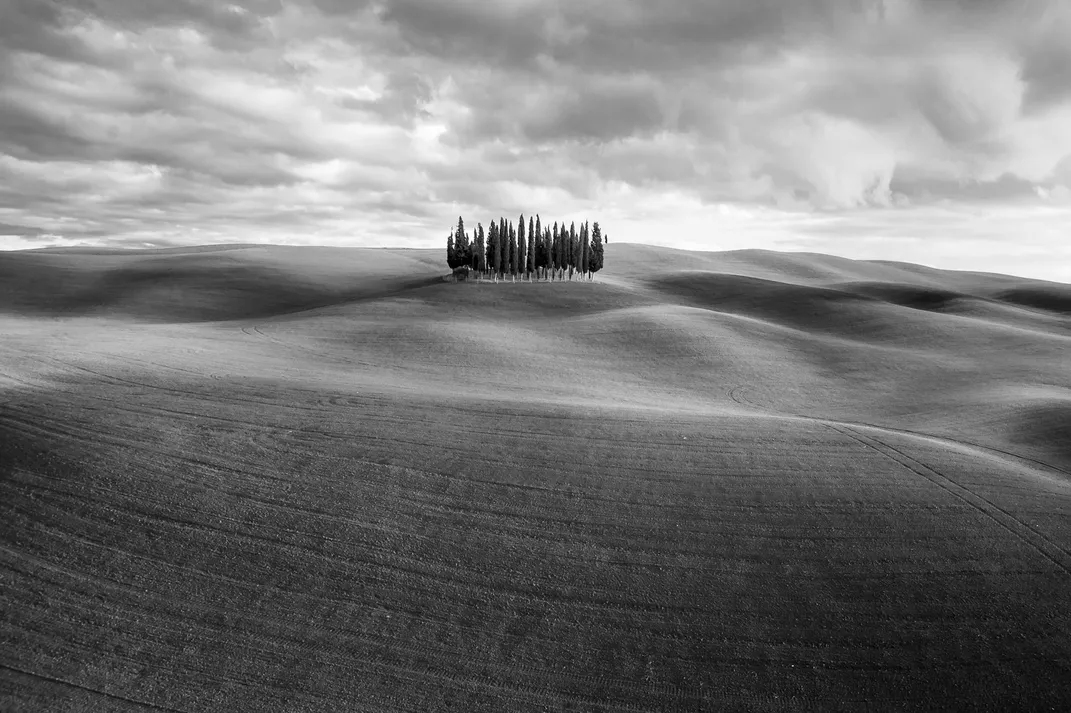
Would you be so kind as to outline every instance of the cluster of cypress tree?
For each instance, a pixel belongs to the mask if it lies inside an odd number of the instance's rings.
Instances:
[[[452,229],[447,244],[447,261],[450,268],[468,267],[482,277],[493,277],[495,281],[508,275],[513,279],[572,280],[575,272],[578,279],[592,279],[594,274],[603,267],[604,245],[608,242],[597,221],[590,226],[585,222],[577,229],[575,223],[547,226],[543,226],[539,217],[529,218],[526,229],[523,213],[516,225],[504,218],[491,222],[486,233],[480,223],[471,234],[466,233],[463,219],[459,217],[456,229]]]

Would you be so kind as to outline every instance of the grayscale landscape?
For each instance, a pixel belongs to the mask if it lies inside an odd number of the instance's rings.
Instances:
[[[725,711],[1071,711],[1071,0],[0,0],[0,713],[711,713]]]
[[[0,707],[7,711],[411,711],[1064,710],[1071,694],[1071,285],[1026,278],[767,250],[693,252],[611,241],[604,269],[589,281],[447,282],[442,250],[230,245],[150,250],[61,248],[0,252]]]

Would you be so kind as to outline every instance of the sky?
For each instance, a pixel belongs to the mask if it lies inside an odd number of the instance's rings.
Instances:
[[[1071,0],[234,0],[0,0],[0,249],[84,244],[129,247],[249,242],[313,245],[441,247],[460,214],[468,224],[538,212],[543,220],[598,220],[611,242],[626,241],[707,250],[750,248],[816,252],[1071,281]]]

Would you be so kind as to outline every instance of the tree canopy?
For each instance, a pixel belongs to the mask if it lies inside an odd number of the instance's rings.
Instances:
[[[456,227],[451,230],[447,243],[447,263],[451,269],[465,266],[476,272],[478,278],[505,279],[508,274],[512,280],[545,281],[581,279],[591,280],[603,267],[605,238],[598,222],[590,224],[586,221],[578,227],[572,220],[568,226],[555,220],[550,227],[538,215],[529,217],[526,225],[523,213],[516,224],[505,218],[490,221],[486,234],[480,222],[471,234],[466,233],[464,219],[459,216]]]

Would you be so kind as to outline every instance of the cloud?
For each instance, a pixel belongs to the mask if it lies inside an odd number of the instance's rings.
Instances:
[[[524,136],[535,141],[559,140],[564,139],[607,141],[618,138],[649,134],[663,125],[663,114],[655,87],[610,81],[590,87],[579,87],[554,93],[543,102],[526,103],[521,113],[521,122]]]
[[[679,225],[724,224],[731,212],[735,231],[791,243],[783,217],[808,236],[809,217],[867,214],[853,223],[917,254],[922,248],[895,226],[916,224],[904,217],[953,206],[945,234],[927,233],[928,242],[952,245],[954,233],[983,230],[970,216],[977,210],[1037,210],[1038,221],[1071,190],[1071,117],[1071,5],[1053,0],[963,2],[959,0],[666,0],[526,0],[434,2],[430,0],[233,0],[10,0],[0,5],[0,222],[39,230],[9,234],[31,239],[195,242],[249,240],[438,245],[443,228],[465,211],[475,220],[536,210],[550,216],[608,215],[638,226],[673,204]],[[727,245],[724,231],[709,238],[711,248]]]
[[[48,238],[42,229],[31,226],[7,223],[0,221],[0,236],[11,236],[27,240],[42,239]]]

